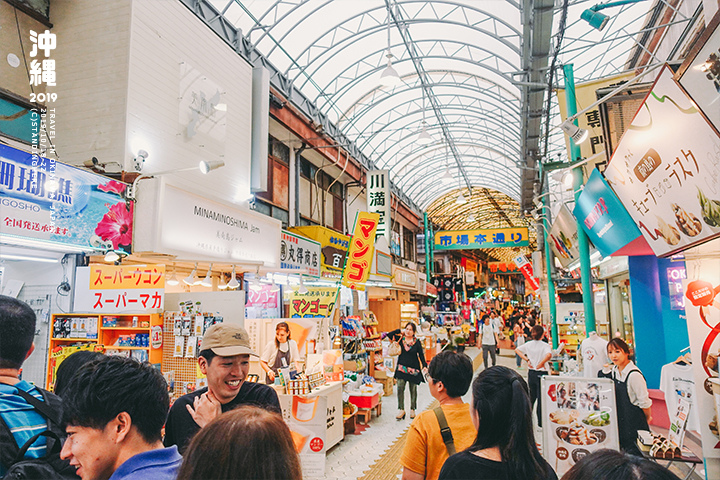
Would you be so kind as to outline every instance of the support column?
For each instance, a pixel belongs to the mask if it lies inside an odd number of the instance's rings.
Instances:
[[[550,310],[551,322],[551,334],[553,349],[557,348],[559,344],[555,295],[555,288],[552,276],[552,263],[553,259],[550,245],[548,240],[550,227],[548,220],[550,218],[549,195],[543,195],[543,202],[542,218],[544,245],[544,254],[546,266],[547,285],[548,297],[548,305]],[[540,164],[540,172],[541,176],[546,175],[542,170],[542,164]]]
[[[596,324],[594,310],[591,269],[589,250],[589,241],[580,221],[576,219],[577,223],[578,243],[581,271],[581,280],[585,318],[585,322],[586,332],[596,331]],[[567,116],[570,117],[577,113],[577,104],[576,100],[573,68],[573,64],[567,64],[563,66],[565,81],[565,89],[567,108]],[[582,188],[584,184],[584,175],[582,165],[573,169],[573,185],[574,195],[576,204]],[[570,140],[571,154],[570,162],[574,162],[580,159],[581,156],[580,147]],[[577,120],[573,122],[577,126]]]
[[[430,262],[430,258],[429,239],[430,233],[428,227],[428,219],[427,212],[423,212],[424,236],[424,247],[425,255],[426,277],[426,281],[431,282]]]

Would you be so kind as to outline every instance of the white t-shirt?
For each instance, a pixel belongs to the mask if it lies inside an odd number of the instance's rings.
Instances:
[[[690,414],[687,421],[686,429],[696,431],[700,431],[700,424],[696,401],[696,392],[692,369],[692,365],[682,365],[675,363],[670,363],[662,367],[660,382],[660,390],[665,394],[665,401],[671,423],[676,415],[679,398],[683,398],[690,403]]]
[[[533,370],[544,371],[549,371],[549,362],[546,362],[542,368],[537,368],[537,366],[548,354],[552,354],[552,349],[548,344],[540,340],[531,340],[518,347],[518,350],[524,354],[528,358],[530,363],[534,366]]]
[[[276,358],[278,349],[274,339],[267,344],[260,358],[262,360],[266,362],[272,368]],[[285,343],[281,343],[279,350],[284,353],[290,350],[290,364],[296,361],[300,362],[300,356],[297,344],[294,340],[290,339]]]
[[[503,322],[502,317],[498,316],[491,319],[491,323],[496,329],[499,332],[503,326]]]
[[[605,364],[611,363],[607,355],[607,341],[598,335],[592,335],[581,342],[581,351],[583,362],[584,378],[597,378],[599,372]]]
[[[488,325],[484,324],[484,323],[480,325],[482,337],[482,345],[496,345],[496,341],[494,333],[498,332],[497,328],[493,327],[492,322]]]

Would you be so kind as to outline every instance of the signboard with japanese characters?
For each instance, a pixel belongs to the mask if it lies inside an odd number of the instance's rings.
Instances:
[[[282,304],[280,300],[280,291],[273,291],[273,285],[261,285],[260,288],[248,288],[245,306],[245,318],[276,318],[281,316],[282,312]]]
[[[372,170],[367,173],[367,184],[368,188],[367,199],[367,211],[373,213],[377,213],[379,217],[378,225],[376,235],[385,237],[389,243],[391,240],[391,227],[390,223],[391,207],[389,172],[388,170]]]
[[[548,240],[554,255],[565,269],[572,263],[579,258],[577,222],[568,208],[562,204],[548,235]]]
[[[436,232],[434,238],[434,250],[463,250],[508,247],[529,246],[528,227],[518,227],[516,228],[507,228],[485,229],[442,231]]]
[[[322,477],[325,473],[325,466],[327,445],[328,419],[328,397],[321,395],[279,395],[283,418],[290,429],[294,445],[299,456],[303,478]]]
[[[337,279],[341,278],[342,272],[350,241],[350,237],[321,226],[304,226],[300,227],[292,227],[289,230],[320,243],[321,249],[320,271],[322,278],[328,278]]]
[[[539,281],[534,275],[532,263],[528,260],[526,256],[521,254],[522,255],[515,256],[513,260],[523,275],[527,283],[536,293],[539,289]]]
[[[520,270],[517,265],[513,262],[492,261],[487,263],[489,272],[495,274],[521,274]]]
[[[126,184],[42,157],[0,144],[0,234],[45,241],[59,244],[86,247],[89,252],[94,249],[105,250],[122,250],[130,254],[133,232],[133,203],[126,198]]]
[[[247,209],[210,200],[166,184],[159,180],[144,180],[138,199],[138,209],[148,212],[142,216],[143,227],[135,238],[138,251],[161,252],[195,260],[213,261],[218,260],[228,263],[262,263],[264,267],[279,267],[280,261],[281,221]],[[154,192],[152,186],[158,187]]]
[[[281,269],[299,270],[303,269],[307,271],[305,275],[313,277],[320,277],[320,243],[292,233],[283,230],[281,233],[280,254]]]
[[[672,71],[666,65],[660,73],[651,91],[622,138],[605,172],[606,179],[632,217],[655,254],[660,257],[665,257],[720,235],[720,138],[694,104],[673,79]]]
[[[87,267],[76,267],[76,285],[73,310],[78,313],[86,312],[103,314],[140,313],[151,311],[162,311],[164,306],[165,265],[106,265],[94,264]]]
[[[304,294],[299,293],[297,289],[293,290],[288,294],[290,307],[289,314],[289,318],[320,318],[329,316],[332,312],[337,298],[338,291],[338,287],[314,287],[308,288],[308,292]]]
[[[394,288],[399,289],[403,289],[413,291],[417,290],[418,284],[418,272],[393,264],[392,269],[392,283]]]
[[[587,158],[606,150],[599,107],[599,105],[581,115],[577,120],[579,128],[586,129],[589,133],[588,139],[580,144],[581,156]],[[634,76],[633,72],[622,74],[590,81],[575,85],[577,112],[598,101],[596,90],[619,84],[630,79]],[[607,162],[609,151],[607,156],[600,156],[597,161],[584,165],[585,179],[589,176],[594,166],[602,172]],[[567,104],[564,90],[558,90],[557,98],[561,116],[563,119],[567,118]],[[569,137],[565,136],[568,158],[571,158]]]
[[[365,212],[359,212],[357,215],[353,234],[348,253],[348,257],[343,274],[342,285],[360,290],[364,290],[364,284],[370,275],[375,243],[375,237],[379,219],[379,215],[375,213]]]

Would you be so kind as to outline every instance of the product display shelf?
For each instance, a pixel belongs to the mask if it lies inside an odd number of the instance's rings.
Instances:
[[[49,340],[49,352],[45,388],[52,390],[56,370],[65,357],[77,350],[88,349],[104,352],[108,350],[135,352],[143,351],[147,354],[139,356],[154,364],[160,364],[162,359],[162,351],[151,347],[151,337],[152,327],[162,325],[162,320],[160,314],[96,314],[69,313],[65,314],[53,314],[51,324],[52,331]],[[148,334],[147,346],[141,346],[119,345],[122,336],[129,337],[135,334]],[[120,326],[103,327],[104,319],[106,324],[110,318]],[[146,327],[133,327],[133,321],[136,317],[138,324],[146,324]],[[79,348],[63,348],[63,347],[81,346]]]

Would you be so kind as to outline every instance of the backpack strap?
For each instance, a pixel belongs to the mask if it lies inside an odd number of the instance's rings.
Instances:
[[[46,455],[59,454],[61,449],[61,442],[58,436],[53,432],[49,430],[44,431],[36,434],[27,441],[25,443],[20,449],[17,455],[14,463],[17,463],[23,460],[28,449],[42,436],[44,436],[54,440],[52,449],[49,449],[46,453]]]
[[[456,451],[454,440],[451,430],[448,425],[446,418],[442,409],[439,405],[433,411],[438,421],[440,427],[440,431],[449,456],[455,455]]]
[[[38,400],[37,398],[21,389],[17,388],[18,395],[22,397],[28,404],[32,406],[42,415],[47,419],[53,422],[57,425],[61,425],[61,420],[58,415],[58,412],[52,409],[46,402]]]

